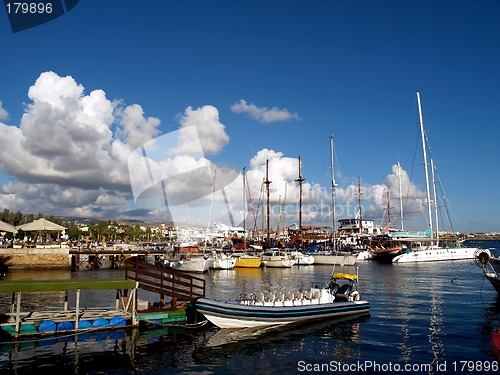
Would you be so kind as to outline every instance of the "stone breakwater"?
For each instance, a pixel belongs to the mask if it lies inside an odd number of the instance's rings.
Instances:
[[[0,249],[0,263],[7,267],[9,269],[70,269],[71,265],[71,257],[69,253],[70,248],[64,247],[59,247],[55,248],[13,248]]]

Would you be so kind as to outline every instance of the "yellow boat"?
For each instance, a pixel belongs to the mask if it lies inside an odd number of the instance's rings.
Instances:
[[[236,260],[235,264],[235,268],[257,268],[261,267],[262,263],[262,257],[258,256],[253,256],[245,254],[238,255],[234,254],[233,256]]]

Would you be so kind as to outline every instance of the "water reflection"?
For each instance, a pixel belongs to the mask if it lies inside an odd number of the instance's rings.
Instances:
[[[66,341],[27,343],[0,347],[0,372],[28,373],[41,366],[56,373],[79,373],[154,374],[188,371],[219,373],[236,372],[274,373],[296,371],[298,359],[318,363],[337,359],[354,364],[357,360],[376,360],[382,363],[427,363],[458,360],[492,360],[489,345],[493,329],[500,325],[500,298],[488,283],[483,286],[484,276],[472,262],[446,262],[422,265],[395,265],[366,262],[359,264],[359,291],[371,304],[370,316],[358,320],[314,322],[299,326],[282,327],[271,331],[248,335],[220,333],[217,328],[207,326],[196,330],[180,327],[143,332],[130,330],[122,337],[97,338],[93,336]],[[295,289],[308,289],[314,282],[325,283],[333,272],[329,265],[285,269],[240,269],[213,271],[204,275],[208,297],[224,300],[238,298],[240,291],[251,292],[274,288]],[[72,273],[50,272],[35,276],[49,278],[120,277],[122,270],[101,270]],[[356,272],[355,268],[343,269],[347,272]],[[20,276],[14,272],[7,277]]]
[[[197,363],[209,363],[217,359],[223,362],[227,362],[228,358],[239,357],[243,355],[261,353],[273,350],[278,357],[283,350],[289,356],[295,352],[302,357],[308,351],[315,351],[327,356],[339,359],[354,358],[359,354],[353,343],[359,342],[361,325],[369,320],[369,314],[361,314],[356,316],[342,317],[325,321],[313,321],[282,326],[238,329],[216,329],[208,332],[203,345],[197,349],[194,357]]]

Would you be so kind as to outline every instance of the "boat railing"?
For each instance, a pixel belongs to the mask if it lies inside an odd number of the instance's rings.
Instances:
[[[138,288],[159,294],[162,300],[164,296],[168,296],[172,298],[172,307],[176,308],[177,301],[192,301],[197,298],[205,296],[205,280],[201,278],[186,273],[155,265],[139,260],[137,256],[126,259],[125,276],[126,279],[134,280],[139,283]]]
[[[319,288],[315,290],[305,291],[300,290],[294,291],[281,291],[272,292],[274,291],[263,292],[241,293],[239,297],[238,302],[243,305],[268,306],[284,306],[282,307],[319,304],[326,302],[332,302],[334,298],[322,296],[322,292]]]

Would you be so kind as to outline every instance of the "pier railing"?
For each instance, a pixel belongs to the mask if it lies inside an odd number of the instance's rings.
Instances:
[[[172,307],[176,307],[177,301],[191,301],[198,297],[205,296],[205,279],[185,273],[159,266],[139,260],[138,257],[131,257],[125,260],[125,279],[138,281],[140,290],[141,289],[160,294],[162,300],[164,295],[172,297]]]

